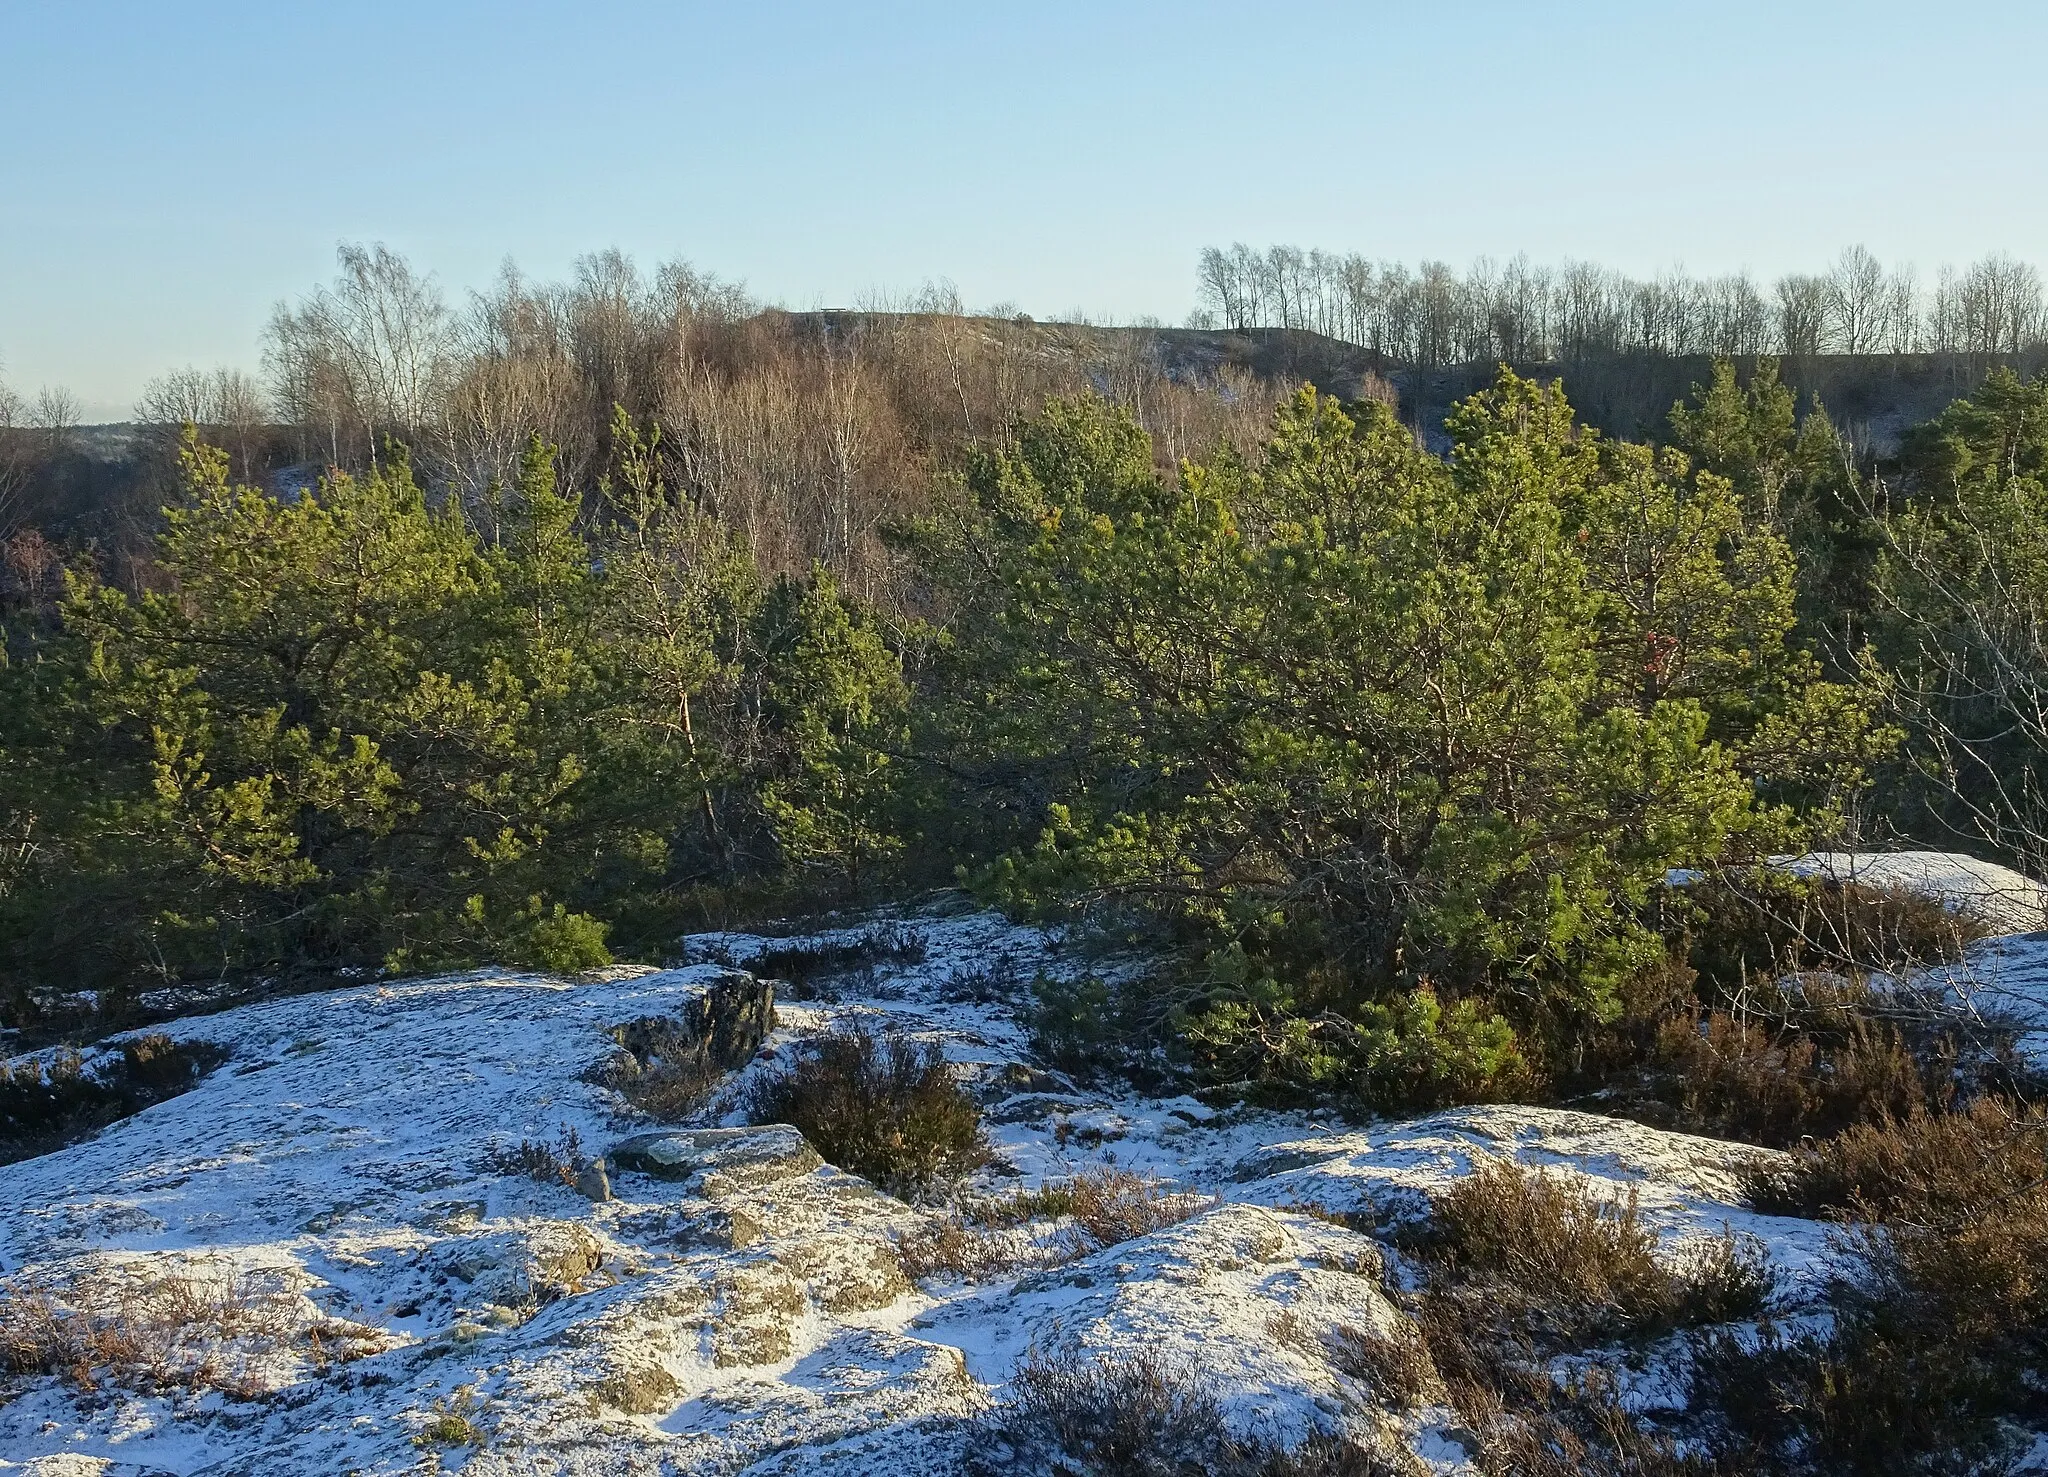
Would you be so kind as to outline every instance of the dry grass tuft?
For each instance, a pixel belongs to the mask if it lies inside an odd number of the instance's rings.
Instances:
[[[1525,1172],[1508,1160],[1485,1161],[1436,1202],[1434,1223],[1423,1253],[1432,1264],[1433,1297],[1455,1300],[1466,1315],[1506,1336],[1552,1351],[1587,1347],[1613,1339],[1653,1337],[1677,1328],[1748,1316],[1763,1307],[1772,1283],[1759,1249],[1729,1237],[1675,1269],[1657,1256],[1658,1233],[1641,1222],[1634,1193],[1623,1199],[1597,1199],[1563,1176]]]
[[[486,1444],[487,1434],[479,1419],[484,1413],[485,1403],[472,1386],[461,1386],[450,1395],[434,1400],[430,1420],[413,1438],[414,1444],[421,1448],[480,1447]]]
[[[1125,1170],[1110,1168],[1085,1172],[1066,1182],[1071,1199],[1068,1211],[1073,1223],[1071,1233],[1077,1256],[1139,1237],[1187,1219],[1220,1203],[1217,1198],[1171,1188],[1160,1180]]]
[[[1403,1325],[1390,1335],[1348,1326],[1337,1327],[1325,1341],[1329,1362],[1341,1372],[1364,1383],[1380,1400],[1400,1408],[1412,1408],[1440,1397],[1445,1385],[1420,1331],[1411,1325]]]
[[[1684,1450],[1672,1435],[1648,1429],[1624,1404],[1613,1371],[1595,1364],[1561,1381],[1544,1369],[1525,1364],[1508,1369],[1496,1383],[1485,1386],[1466,1383],[1453,1386],[1453,1402],[1478,1442],[1477,1465],[1482,1477],[1714,1477],[1748,1471],[1728,1468],[1708,1453]]]
[[[1057,1266],[1183,1220],[1218,1203],[1213,1197],[1168,1187],[1163,1181],[1122,1170],[1103,1167],[1028,1191],[975,1201],[899,1239],[905,1270],[914,1279],[943,1274],[983,1282],[1029,1269]]]
[[[16,1375],[55,1375],[87,1393],[111,1385],[153,1393],[216,1390],[238,1399],[259,1399],[281,1386],[280,1363],[317,1370],[383,1351],[389,1342],[372,1328],[307,1312],[306,1302],[273,1274],[232,1272],[216,1275],[190,1268],[169,1272],[114,1268],[74,1278],[23,1276],[0,1280],[0,1367]]]
[[[579,1174],[589,1162],[583,1154],[580,1137],[573,1127],[564,1126],[553,1142],[522,1140],[516,1148],[497,1147],[492,1150],[488,1160],[490,1168],[496,1173],[524,1175],[544,1184],[557,1184],[573,1189],[577,1187]]]
[[[990,1282],[1048,1262],[1047,1247],[1018,1229],[983,1230],[971,1225],[958,1213],[935,1217],[925,1226],[899,1237],[897,1247],[904,1271],[914,1282],[937,1276],[958,1277],[970,1282]]]

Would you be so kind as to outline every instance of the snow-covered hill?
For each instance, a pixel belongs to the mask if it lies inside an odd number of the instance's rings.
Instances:
[[[1385,1294],[1399,1258],[1353,1226],[1398,1221],[1487,1155],[1571,1169],[1638,1200],[1668,1249],[1729,1229],[1759,1237],[1779,1271],[1779,1310],[1795,1311],[1817,1285],[1825,1228],[1743,1210],[1737,1172],[1768,1152],[1563,1110],[1477,1107],[1358,1129],[1291,1114],[1093,1091],[1033,1062],[1012,1002],[1022,981],[1081,970],[1055,935],[967,913],[911,920],[926,945],[920,963],[878,964],[837,982],[832,1000],[782,1001],[779,1027],[749,1073],[772,1070],[802,1035],[849,1022],[937,1041],[982,1102],[997,1156],[977,1187],[992,1194],[1114,1166],[1208,1197],[1194,1215],[1133,1239],[971,1277],[907,1274],[901,1243],[932,1232],[932,1217],[826,1165],[787,1127],[745,1128],[733,1106],[743,1080],[661,1143],[615,1163],[607,1200],[512,1168],[518,1146],[575,1143],[595,1154],[656,1130],[594,1071],[616,1050],[614,1027],[670,1013],[771,944],[736,934],[693,939],[693,955],[728,962],[573,979],[495,972],[386,984],[243,1007],[165,1028],[229,1048],[229,1060],[194,1089],[64,1150],[0,1168],[0,1275],[57,1299],[184,1309],[185,1328],[149,1350],[170,1388],[196,1370],[197,1392],[152,1394],[47,1376],[16,1379],[0,1399],[0,1472],[139,1474],[393,1473],[430,1467],[474,1473],[934,1473],[954,1470],[984,1408],[1030,1348],[1164,1353],[1208,1375],[1235,1429],[1286,1445],[1318,1430],[1379,1430],[1445,1471],[1466,1461],[1448,1410],[1400,1410],[1329,1357],[1327,1331],[1391,1329],[1402,1316]]]

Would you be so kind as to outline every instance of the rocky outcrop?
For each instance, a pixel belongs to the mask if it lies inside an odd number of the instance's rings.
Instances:
[[[795,1128],[783,1124],[760,1127],[680,1130],[639,1134],[614,1145],[609,1157],[615,1169],[647,1174],[659,1179],[680,1182],[713,1199],[771,1185],[820,1169],[824,1161]]]
[[[709,1075],[735,1070],[751,1061],[775,1027],[774,984],[740,971],[727,971],[710,982],[702,992],[680,1004],[672,1015],[642,1017],[614,1028],[614,1037],[643,1069],[657,1060],[675,1070],[690,1064]]]
[[[1234,1430],[1283,1443],[1320,1431],[1376,1432],[1445,1473],[1471,1470],[1440,1414],[1394,1406],[1352,1346],[1399,1335],[1398,1256],[1355,1227],[1379,1227],[1423,1205],[1484,1157],[1583,1175],[1600,1193],[1634,1196],[1674,1247],[1726,1226],[1762,1237],[1782,1271],[1826,1274],[1829,1227],[1756,1216],[1741,1204],[1742,1169],[1759,1152],[1553,1108],[1475,1107],[1389,1124],[1343,1125],[1308,1116],[1152,1098],[1032,1067],[1030,1033],[1005,1004],[954,987],[1000,960],[1005,975],[1113,967],[986,914],[921,922],[923,960],[879,968],[863,993],[787,1007],[770,1050],[858,1026],[937,1043],[983,1103],[996,1158],[959,1219],[916,1209],[822,1162],[795,1128],[722,1126],[773,1004],[766,987],[710,965],[574,979],[489,973],[271,1001],[194,1022],[259,1072],[219,1073],[112,1132],[8,1169],[0,1198],[0,1272],[58,1276],[90,1254],[125,1275],[163,1265],[181,1246],[229,1247],[298,1288],[300,1321],[360,1320],[359,1358],[323,1333],[322,1357],[246,1343],[194,1349],[247,1360],[272,1396],[182,1403],[110,1380],[81,1393],[59,1376],[24,1377],[0,1391],[0,1475],[58,1456],[81,1474],[115,1459],[190,1473],[348,1472],[397,1477],[433,1463],[472,1477],[955,1477],[1030,1350],[1069,1349],[1083,1361],[1158,1356],[1199,1374]],[[1038,1192],[1079,1175],[1132,1175],[1183,1191],[1185,1221],[1083,1235],[1030,1193],[1010,1198],[1002,1239],[970,1217],[1016,1191]],[[662,1023],[718,1075],[673,1128],[629,1131],[655,1111],[589,1071],[608,1036],[622,1062]],[[506,1165],[515,1145],[560,1145],[569,1174]],[[989,1237],[981,1261],[930,1254],[935,1236]],[[790,942],[720,938],[731,956]]]

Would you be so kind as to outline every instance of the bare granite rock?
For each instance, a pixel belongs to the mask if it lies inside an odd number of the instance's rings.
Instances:
[[[636,1135],[615,1145],[608,1158],[616,1168],[647,1174],[659,1179],[694,1183],[712,1199],[813,1173],[823,1165],[823,1160],[794,1127],[777,1124],[758,1127],[673,1130]]]

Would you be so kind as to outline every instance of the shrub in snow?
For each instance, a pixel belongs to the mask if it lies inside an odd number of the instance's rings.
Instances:
[[[939,1048],[896,1037],[881,1039],[857,1030],[823,1036],[807,1043],[797,1061],[786,1070],[763,1077],[752,1088],[745,1106],[753,1123],[792,1123],[829,1162],[909,1198],[962,1179],[990,1157],[977,1105],[958,1083]]]

